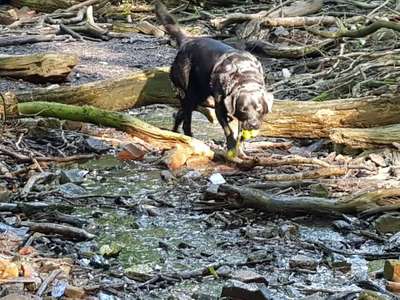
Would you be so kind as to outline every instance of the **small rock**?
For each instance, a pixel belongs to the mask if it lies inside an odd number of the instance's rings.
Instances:
[[[123,146],[123,150],[118,153],[117,157],[121,160],[143,160],[144,157],[148,152],[149,151],[142,146],[138,144],[137,144],[130,143]]]
[[[283,26],[279,26],[275,28],[274,33],[277,36],[286,36],[290,35],[289,31],[285,28]]]
[[[217,269],[217,273],[219,276],[226,277],[230,275],[232,271],[230,267],[225,265],[222,266]]]
[[[387,164],[384,158],[380,155],[375,153],[373,153],[369,154],[369,156],[370,160],[374,162],[377,166],[383,167],[387,166]]]
[[[66,287],[68,286],[68,282],[65,280],[59,280],[52,286],[51,295],[54,298],[58,298],[64,295]]]
[[[234,272],[233,272],[231,276],[232,276],[232,279],[242,281],[240,282],[249,283],[263,283],[267,285],[268,285],[268,282],[265,277],[253,271],[249,270],[238,270]]]
[[[389,259],[385,261],[384,268],[384,278],[389,281],[391,281],[400,282],[400,260]]]
[[[265,250],[258,250],[249,254],[247,260],[249,262],[262,261],[267,260],[271,260],[271,262],[274,258],[274,257],[269,251]]]
[[[287,79],[291,77],[291,73],[287,68],[283,68],[282,71],[282,75],[284,79]]]
[[[122,250],[121,246],[118,245],[114,243],[110,245],[104,245],[100,247],[99,251],[102,256],[107,257],[117,257],[121,251]]]
[[[102,256],[98,255],[94,255],[90,260],[90,265],[94,267],[95,268],[101,268],[105,270],[108,270],[110,266],[109,262]]]
[[[336,220],[332,222],[332,225],[337,229],[342,232],[348,232],[354,230],[354,227],[349,223],[343,220]]]
[[[84,299],[86,294],[84,289],[82,288],[70,285],[68,285],[65,290],[64,295],[67,297],[74,299]]]
[[[90,151],[97,153],[103,153],[107,151],[111,148],[111,146],[102,141],[98,139],[93,138],[89,138],[85,140],[85,148],[86,148]]]
[[[164,180],[166,182],[170,182],[174,180],[175,178],[175,177],[172,173],[171,171],[167,170],[162,170],[160,174],[162,180]]]
[[[317,260],[309,256],[299,254],[293,257],[289,260],[289,264],[290,268],[296,269],[297,268],[311,270],[316,270],[319,263],[319,260]]]
[[[378,217],[375,221],[375,226],[378,231],[382,233],[396,233],[400,231],[400,213],[388,213]]]
[[[279,235],[283,237],[289,238],[293,237],[297,237],[299,234],[299,225],[294,223],[284,223],[286,224],[282,224],[279,228]]]
[[[84,176],[89,172],[85,170],[73,169],[69,169],[71,170],[62,170],[60,173],[60,182],[61,184],[70,183],[79,184],[83,182],[84,180]]]
[[[211,197],[218,194],[219,187],[220,186],[215,184],[211,184],[207,186],[206,192],[207,196],[211,196]]]
[[[87,193],[85,189],[73,183],[66,183],[59,186],[59,191],[62,193],[67,196],[74,196],[78,197]]]
[[[211,175],[209,179],[212,184],[217,185],[223,184],[226,183],[226,182],[223,176],[219,173],[215,173]]]
[[[345,256],[336,253],[332,253],[329,257],[328,260],[328,264],[333,268],[337,270],[339,270],[343,272],[349,272],[351,269],[351,263],[348,262]]]
[[[191,295],[192,299],[197,300],[219,300],[219,298],[215,296],[210,295],[203,293],[197,292]]]
[[[199,171],[191,170],[190,171],[186,173],[183,177],[185,178],[196,179],[201,177],[202,175]]]
[[[0,184],[0,202],[8,202],[8,201],[10,197],[11,193],[7,188],[5,184]]]
[[[115,300],[120,299],[118,298],[113,295],[107,294],[103,292],[99,292],[97,295],[99,300]]]
[[[260,284],[254,283],[247,284],[236,280],[229,280],[223,288],[221,294],[221,298],[224,297],[243,300],[274,300],[276,299],[264,284]]]
[[[153,276],[152,274],[153,270],[149,265],[143,264],[141,265],[136,265],[128,268],[124,271],[126,276],[136,281],[143,282],[150,280]]]

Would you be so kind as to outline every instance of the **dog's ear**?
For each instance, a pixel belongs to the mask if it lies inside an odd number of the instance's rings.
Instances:
[[[274,98],[273,94],[268,92],[264,92],[263,98],[263,102],[264,112],[267,113],[271,113],[272,111],[272,107],[274,99]]]
[[[233,117],[234,113],[235,115],[236,105],[236,97],[229,95],[231,96],[226,96],[223,101],[224,101],[224,105],[226,109],[228,116]]]

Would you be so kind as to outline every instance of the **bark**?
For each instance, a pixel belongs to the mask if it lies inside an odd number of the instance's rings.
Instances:
[[[352,98],[340,100],[332,100],[321,102],[275,101],[273,108],[273,113],[267,115],[266,119],[263,123],[260,133],[263,136],[287,137],[296,138],[326,138],[330,136],[332,128],[365,128],[389,125],[400,123],[400,94],[396,94],[391,96]]]
[[[193,155],[197,155],[204,156],[209,158],[213,158],[213,153],[209,147],[202,142],[193,138],[169,131],[160,129],[144,122],[127,114],[115,112],[111,112],[88,106],[75,106],[56,103],[40,102],[31,102],[27,103],[22,103],[18,104],[18,110],[20,115],[30,115],[59,118],[61,119],[91,123],[115,128],[126,132],[133,136],[137,137],[162,150],[168,150],[174,148],[178,145],[183,149],[189,151]]]
[[[26,6],[36,11],[45,12],[52,12],[58,9],[64,9],[69,7],[79,2],[80,1],[70,0],[11,0],[11,5],[21,8],[20,7]]]
[[[40,88],[27,92],[17,93],[18,102],[39,101],[44,101],[75,105],[90,105],[102,109],[114,111],[118,111],[154,104],[170,104],[177,105],[178,101],[175,99],[175,95],[170,82],[167,68],[159,68],[146,71],[142,71],[134,72],[126,76],[122,76],[116,79],[99,81],[78,86],[67,86],[50,89]]]
[[[365,128],[389,125],[400,123],[400,93],[390,96],[355,98],[320,102],[276,101],[273,106],[273,112],[267,115],[260,131],[261,136],[302,138],[329,138],[332,128]],[[39,101],[46,101],[77,105],[89,105],[99,108],[114,111],[122,110],[155,104],[166,104],[179,107],[179,102],[176,98],[170,82],[167,67],[135,72],[117,79],[107,80],[90,83],[79,86],[61,87],[50,89],[37,89],[27,92],[21,92],[17,94],[18,102]],[[209,120],[214,120],[212,115],[207,111]]]
[[[285,6],[282,8],[268,14],[268,17],[290,17],[305,16],[316,13],[321,10],[323,4],[323,0],[313,0],[309,1],[297,1],[292,4],[289,6]]]
[[[273,44],[258,40],[254,41],[246,41],[245,45],[247,50],[259,54],[264,55],[268,57],[279,58],[285,58],[294,59],[301,58],[307,56],[316,54],[320,54],[322,50],[324,50],[328,47],[332,46],[334,41],[332,40],[326,40],[314,45],[298,46],[285,47],[283,46],[277,46]]]
[[[60,41],[65,40],[69,37],[65,36],[57,36],[53,34],[48,34],[50,35],[41,35],[21,37],[12,37],[0,38],[0,47],[12,46],[19,45],[30,44],[43,42]]]
[[[275,27],[279,26],[286,27],[302,27],[314,25],[318,24],[324,26],[335,25],[337,18],[330,16],[304,17],[277,17],[273,18],[269,17],[262,17],[262,18],[244,14],[240,13],[235,13],[237,14],[232,14],[229,18],[223,17],[217,18],[211,21],[211,23],[216,29],[220,30],[231,24],[237,23],[241,23],[255,19],[259,19],[261,24],[267,27]]]
[[[344,37],[357,38],[361,38],[373,33],[382,28],[391,29],[395,31],[400,32],[400,24],[395,22],[380,20],[382,21],[377,21],[369,25],[356,30],[348,30],[344,28],[340,29],[340,30],[335,32],[321,31],[311,28],[307,28],[308,31],[326,38],[340,38]]]
[[[347,196],[342,198],[334,199],[302,196],[304,197],[282,196],[284,195],[274,196],[259,190],[242,186],[222,185],[220,190],[235,199],[236,205],[242,207],[249,207],[272,213],[275,212],[290,214],[301,213],[323,214],[327,215],[348,213],[349,214],[356,214],[368,210],[392,204],[393,199],[400,197],[400,188],[381,189],[356,195]]]
[[[378,127],[368,128],[337,128],[333,129],[330,135],[330,139],[339,144],[344,144],[349,146],[352,148],[360,148],[364,149],[369,148],[374,148],[391,146],[395,143],[400,143],[400,124],[393,125],[383,126]]]
[[[47,53],[45,54],[37,54],[22,56],[10,56],[0,57],[0,77],[11,77],[17,79],[22,79],[28,81],[37,83],[50,82],[60,82],[64,81],[71,71],[74,66],[78,63],[78,57],[74,55],[64,54]]]

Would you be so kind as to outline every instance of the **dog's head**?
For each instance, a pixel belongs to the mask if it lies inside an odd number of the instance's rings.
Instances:
[[[227,110],[228,115],[232,116],[238,119],[241,123],[243,129],[248,130],[255,130],[260,129],[263,118],[267,113],[272,112],[272,106],[274,98],[272,93],[267,93],[262,86],[255,87],[257,88],[242,89],[233,95],[229,96],[225,98],[225,106]]]

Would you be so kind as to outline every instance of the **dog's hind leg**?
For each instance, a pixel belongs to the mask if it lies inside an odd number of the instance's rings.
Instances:
[[[174,119],[174,125],[172,131],[177,132],[179,132],[179,128],[182,123],[184,119],[184,113],[183,109],[179,109],[177,113],[175,114]]]
[[[185,103],[185,105],[183,108],[183,130],[185,135],[193,137],[192,136],[191,124],[192,122],[192,114],[195,107],[194,103],[189,100],[188,99]]]

